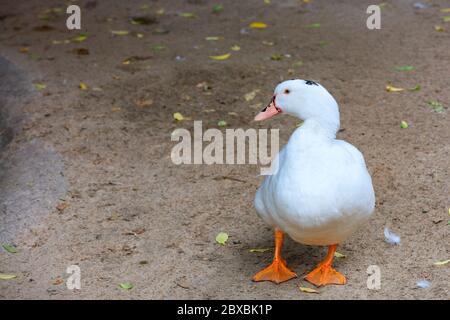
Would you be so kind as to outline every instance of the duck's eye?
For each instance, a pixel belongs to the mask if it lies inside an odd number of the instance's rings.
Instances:
[[[289,89],[285,89],[284,92],[285,94],[289,94],[290,92],[290,90]]]

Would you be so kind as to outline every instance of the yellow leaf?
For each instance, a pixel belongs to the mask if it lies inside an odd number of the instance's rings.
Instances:
[[[439,25],[435,25],[435,27],[434,27],[436,31],[441,32],[445,31],[444,27],[443,27]]]
[[[391,85],[387,85],[386,87],[386,91],[389,92],[400,92],[405,90],[406,89],[400,88],[398,88]]]
[[[79,87],[80,90],[86,90],[88,89],[88,85],[86,83],[80,82]]]
[[[14,279],[18,276],[11,274],[6,274],[0,273],[0,280],[9,280]]]
[[[121,111],[121,108],[119,107],[114,107],[110,110],[113,112],[117,112]]]
[[[129,33],[129,31],[125,30],[113,30],[110,32],[114,35],[121,36],[128,35]]]
[[[164,15],[165,11],[165,10],[166,9],[162,8],[156,11],[157,16],[158,15]]]
[[[314,293],[318,294],[319,292],[316,290],[311,288],[305,287],[299,287],[299,288],[301,292],[310,293]]]
[[[241,48],[237,45],[235,45],[231,47],[231,50],[234,51],[239,51]]]
[[[267,4],[271,4],[271,0],[264,0],[264,3]]]
[[[442,13],[450,13],[450,8],[444,8],[440,10]]]
[[[253,22],[249,24],[250,28],[259,29],[264,29],[268,27],[269,26],[265,23],[261,22]]]
[[[225,60],[230,58],[231,54],[229,53],[227,53],[227,54],[215,56],[210,56],[211,59],[220,61]]]
[[[334,257],[339,258],[343,258],[347,257],[343,254],[336,251],[334,254]]]
[[[137,33],[136,36],[138,38],[143,38],[144,36],[145,35],[141,33]]]
[[[181,121],[185,119],[183,115],[181,113],[177,112],[173,114],[173,118],[178,121]]]
[[[264,41],[266,40],[262,41],[262,44],[268,46],[274,46],[275,43],[270,41]]]
[[[433,264],[437,266],[442,266],[447,264],[450,263],[450,259],[442,261],[437,261]]]
[[[27,47],[21,47],[20,49],[19,47],[19,52],[22,53],[28,53],[29,52],[29,48]]]

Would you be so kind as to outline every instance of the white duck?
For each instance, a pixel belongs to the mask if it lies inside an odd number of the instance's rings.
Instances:
[[[261,121],[282,113],[288,114],[304,120],[303,125],[294,132],[286,145],[280,152],[274,162],[278,170],[272,175],[267,176],[255,195],[255,207],[261,218],[275,229],[275,256],[272,264],[254,276],[253,281],[271,281],[278,283],[294,278],[296,274],[287,268],[285,260],[281,256],[284,232],[300,244],[328,246],[328,253],[324,261],[304,278],[317,286],[329,284],[346,284],[346,277],[332,268],[332,262],[337,245],[342,242],[370,217],[375,208],[375,197],[371,179],[366,167],[362,154],[352,145],[342,140],[335,140],[340,123],[338,104],[326,89],[314,81],[297,79],[283,82],[276,87],[272,101],[264,110],[255,117],[255,121]]]

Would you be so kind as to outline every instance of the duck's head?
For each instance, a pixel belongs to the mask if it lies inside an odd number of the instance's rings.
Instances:
[[[297,79],[285,81],[279,84],[275,89],[273,97],[269,105],[265,108],[255,117],[255,121],[260,121],[268,119],[279,114],[288,114],[306,121],[312,118],[322,125],[336,132],[339,127],[339,111],[338,104],[329,92],[322,86],[314,81],[308,80]]]

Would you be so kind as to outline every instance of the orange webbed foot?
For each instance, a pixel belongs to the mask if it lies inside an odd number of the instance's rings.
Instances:
[[[304,279],[318,287],[331,284],[342,285],[346,284],[346,279],[344,275],[340,273],[330,266],[324,265],[320,265],[309,273]]]
[[[254,276],[252,280],[256,282],[265,281],[269,281],[273,282],[277,284],[284,282],[297,277],[296,273],[287,268],[286,263],[283,259],[275,259],[270,266],[259,272]]]

